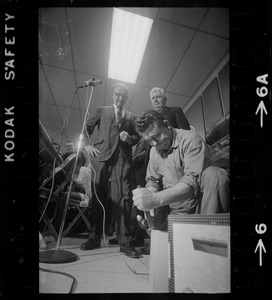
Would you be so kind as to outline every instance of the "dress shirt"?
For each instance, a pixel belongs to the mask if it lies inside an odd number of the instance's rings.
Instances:
[[[122,120],[124,117],[124,109],[120,107],[121,108],[117,108],[115,104],[113,105],[114,107],[115,113],[115,117],[118,124],[120,124]],[[119,114],[118,116],[120,109],[121,111],[121,116]],[[121,117],[121,119],[119,118]]]

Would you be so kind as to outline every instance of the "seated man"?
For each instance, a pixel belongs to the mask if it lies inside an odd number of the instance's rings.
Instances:
[[[229,182],[228,173],[223,169],[210,164],[209,149],[205,141],[196,133],[192,131],[180,129],[174,129],[162,115],[153,110],[146,111],[136,119],[136,129],[144,139],[148,141],[152,147],[150,153],[150,158],[147,169],[146,182],[145,188],[138,188],[133,191],[133,198],[134,204],[139,210],[148,211],[170,204],[171,214],[195,214],[200,205],[200,214],[207,214],[224,213],[229,212]],[[160,184],[162,184],[162,190],[160,190]]]
[[[78,158],[78,160],[75,172],[75,178],[71,193],[69,198],[78,201],[80,207],[87,207],[92,197],[92,172],[90,167],[85,167],[85,158],[84,154],[80,151]],[[69,188],[69,184],[67,187],[67,191],[63,192],[60,197],[57,203],[58,207],[57,208],[56,217],[54,221],[54,226],[57,232],[59,231],[65,206],[66,201]]]

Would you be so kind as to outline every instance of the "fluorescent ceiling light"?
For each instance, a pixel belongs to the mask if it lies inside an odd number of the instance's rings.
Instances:
[[[131,83],[135,83],[139,70],[150,32],[152,26],[153,20],[148,18],[119,9],[114,8],[111,38],[110,56],[108,73],[108,77],[114,79]]]

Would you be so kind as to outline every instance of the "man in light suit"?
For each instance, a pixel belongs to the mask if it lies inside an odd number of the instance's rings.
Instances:
[[[93,159],[92,164],[96,172],[95,184],[97,195],[99,199],[94,199],[93,204],[95,219],[95,235],[89,238],[81,247],[82,250],[90,250],[101,246],[101,238],[103,231],[103,210],[99,202],[103,204],[107,196],[107,188],[109,180],[111,185],[111,196],[115,222],[116,222],[116,229],[121,252],[130,257],[139,258],[137,250],[130,245],[131,236],[130,229],[130,216],[132,207],[131,178],[132,146],[136,144],[139,140],[139,136],[134,127],[134,121],[136,117],[134,114],[123,108],[128,98],[128,89],[126,85],[122,83],[118,83],[113,86],[111,95],[113,102],[113,106],[100,106],[87,122],[86,127],[89,138],[97,125],[98,132],[97,141],[93,146],[92,144],[84,147]]]

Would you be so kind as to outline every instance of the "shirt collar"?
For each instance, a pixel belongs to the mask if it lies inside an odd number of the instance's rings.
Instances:
[[[117,107],[114,102],[113,105],[115,112],[119,109]],[[121,107],[122,112],[124,109],[124,107]]]
[[[176,139],[177,135],[177,131],[172,127],[171,128],[173,136],[172,148],[177,148],[179,146],[179,142],[177,138]]]

